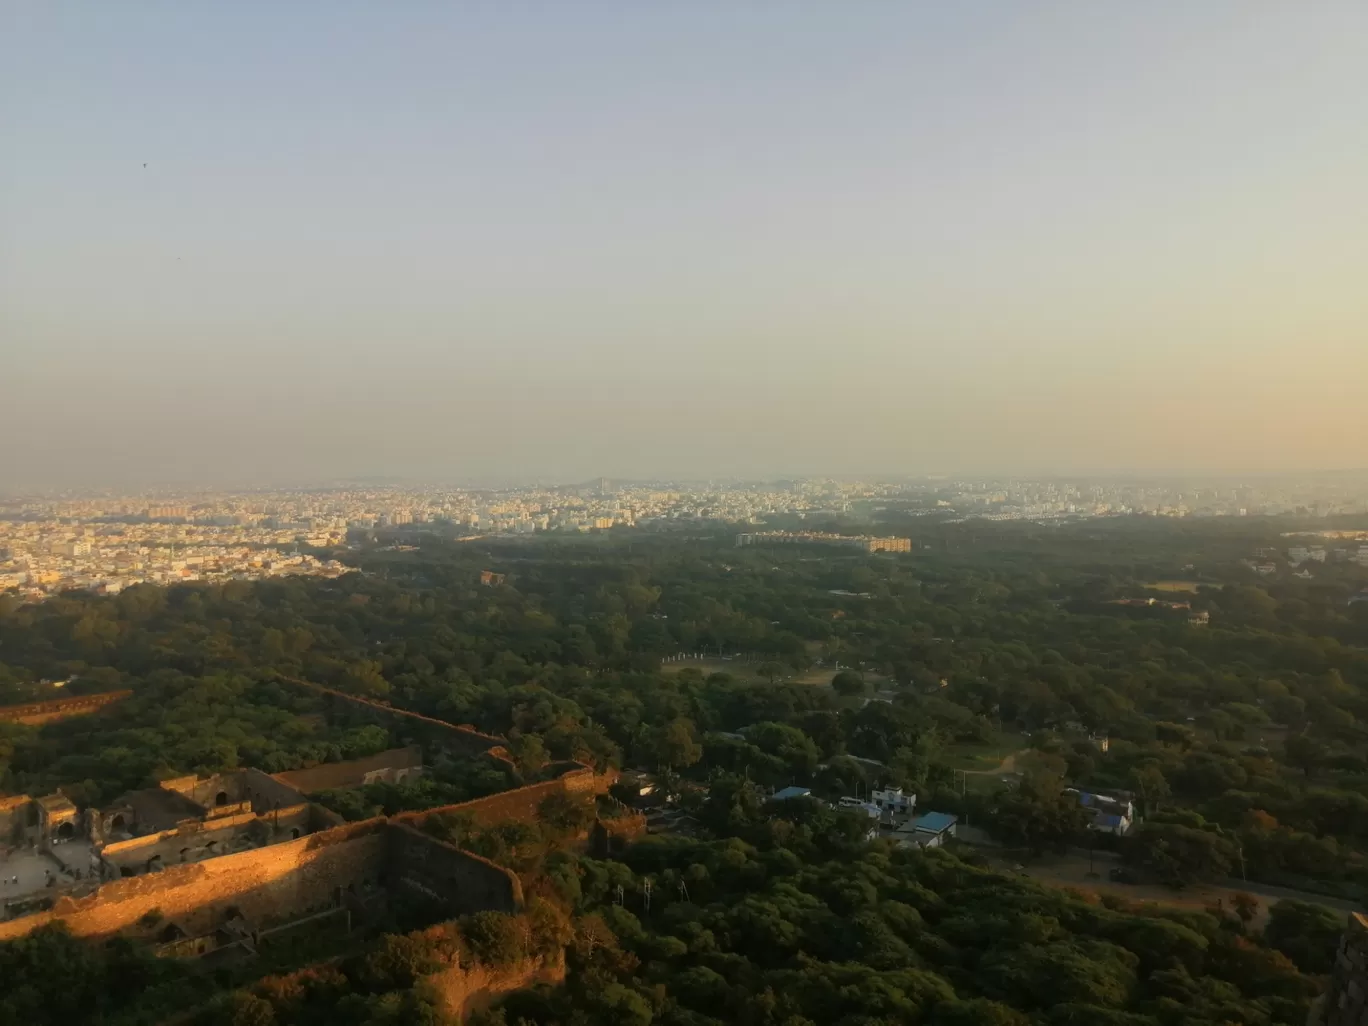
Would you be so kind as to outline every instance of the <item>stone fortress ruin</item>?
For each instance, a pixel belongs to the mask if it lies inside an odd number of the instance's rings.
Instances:
[[[522,887],[515,874],[475,854],[438,840],[419,829],[429,816],[454,812],[475,825],[537,821],[542,803],[556,794],[589,803],[617,778],[574,763],[558,764],[549,779],[462,804],[351,823],[305,797],[317,791],[406,779],[423,772],[422,749],[415,745],[361,759],[270,775],[255,769],[168,779],[153,787],[127,792],[104,807],[81,810],[64,796],[0,798],[0,838],[10,842],[0,853],[0,874],[7,874],[0,941],[14,939],[50,922],[62,922],[76,937],[101,938],[127,932],[153,939],[162,955],[185,957],[254,952],[262,939],[331,917],[341,930],[371,919],[398,895],[415,897],[444,917],[485,910],[516,912],[522,905]],[[462,755],[507,759],[498,738],[373,703],[355,701],[365,714],[421,721],[428,742]],[[7,866],[24,863],[21,882],[8,885],[19,874]],[[329,692],[329,700],[353,704],[351,697]]]

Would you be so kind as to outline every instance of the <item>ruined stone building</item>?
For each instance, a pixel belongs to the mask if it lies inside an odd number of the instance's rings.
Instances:
[[[1351,913],[1340,944],[1327,992],[1316,1001],[1308,1020],[1308,1026],[1368,1026],[1368,916],[1363,913]]]
[[[252,952],[266,938],[323,920],[343,931],[375,919],[394,899],[416,897],[437,919],[481,910],[517,911],[522,905],[521,885],[514,873],[435,838],[422,829],[427,817],[448,812],[482,827],[510,821],[535,822],[546,799],[561,796],[590,803],[616,778],[576,763],[552,764],[543,771],[550,779],[459,805],[348,824],[306,796],[322,791],[406,780],[423,772],[423,750],[415,745],[360,759],[272,775],[253,769],[175,778],[123,794],[103,807],[81,810],[66,796],[0,798],[0,855],[23,864],[33,892],[22,900],[7,900],[0,922],[0,941],[16,938],[48,923],[61,922],[76,936],[98,938],[127,934],[151,941],[170,956],[228,956]],[[402,735],[446,753],[508,761],[502,738],[293,680],[320,695],[338,720],[382,721]]]
[[[60,921],[76,936],[97,938],[126,933],[154,940],[163,954],[174,956],[225,956],[254,952],[263,939],[324,919],[335,919],[341,931],[378,914],[392,898],[417,896],[437,919],[483,910],[514,912],[522,906],[522,885],[513,873],[479,856],[438,840],[420,829],[428,817],[448,812],[482,825],[536,821],[546,799],[559,795],[586,802],[605,792],[616,776],[566,763],[552,779],[453,806],[344,825],[280,781],[251,769],[207,778],[181,778],[129,794],[106,810],[89,810],[91,827],[108,839],[98,850],[101,861],[115,872],[96,888],[57,894],[49,907],[0,923],[0,941],[20,937],[44,924]],[[338,765],[347,774],[376,772]],[[140,836],[122,835],[146,828]]]
[[[302,794],[256,769],[245,769],[203,778],[191,776],[163,781],[156,787],[125,793],[104,809],[88,809],[90,838],[97,847],[101,876],[106,879],[159,871],[171,865],[198,861],[294,839],[340,824],[341,820],[326,809],[309,803]]]

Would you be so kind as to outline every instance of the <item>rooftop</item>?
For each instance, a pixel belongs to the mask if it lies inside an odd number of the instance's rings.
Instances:
[[[139,826],[144,832],[156,832],[172,829],[182,820],[191,819],[199,820],[204,818],[205,812],[204,808],[178,792],[160,787],[153,787],[125,793],[112,802],[106,811],[114,811],[121,807],[127,807],[132,810]]]
[[[274,774],[273,779],[305,794],[321,791],[359,786],[364,782],[368,774],[384,770],[420,769],[423,764],[421,748],[416,745],[382,752],[372,756],[336,763],[322,763],[311,767]]]
[[[909,825],[912,831],[926,833],[939,834],[954,826],[957,822],[958,817],[952,814],[936,812],[929,812],[911,821]]]
[[[788,786],[778,791],[772,796],[772,800],[781,801],[797,798],[810,796],[812,791],[808,788],[793,786]]]
[[[74,803],[63,794],[54,794],[34,799],[48,813],[73,811],[77,808]]]

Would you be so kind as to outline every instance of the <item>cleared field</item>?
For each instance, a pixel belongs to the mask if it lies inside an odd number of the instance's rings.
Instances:
[[[676,673],[686,669],[696,670],[706,675],[718,672],[723,672],[740,676],[748,671],[748,665],[738,660],[726,660],[719,658],[706,658],[702,659],[688,659],[663,663],[660,670],[665,673]]]
[[[739,679],[762,680],[757,671],[760,661],[744,661],[738,658],[728,659],[718,657],[698,658],[662,663],[661,672],[671,674],[687,669],[697,670],[706,676],[715,673],[726,673]],[[815,667],[799,672],[789,671],[776,678],[778,682],[816,686],[829,686],[837,671],[831,668]],[[888,678],[872,673],[866,673],[865,678],[870,694],[888,683]]]
[[[1196,593],[1202,582],[1198,582],[1178,580],[1163,580],[1143,584],[1146,589],[1170,592]]]
[[[1023,748],[1029,739],[1019,734],[1002,733],[985,744],[954,743],[947,745],[937,759],[951,768],[971,773],[1008,774],[1015,772],[1015,757]]]

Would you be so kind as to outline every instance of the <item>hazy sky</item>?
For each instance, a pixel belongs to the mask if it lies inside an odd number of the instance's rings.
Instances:
[[[591,476],[1312,468],[1368,465],[1368,2],[1129,3],[733,2],[645,3],[46,2],[0,1],[0,486],[189,480],[278,482],[357,474],[579,478]]]

